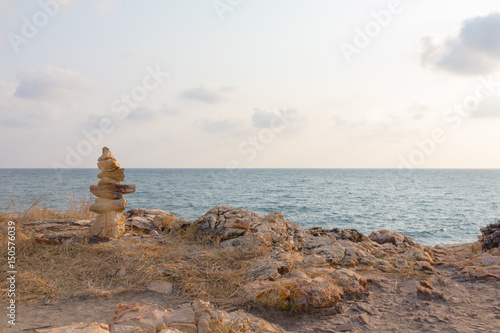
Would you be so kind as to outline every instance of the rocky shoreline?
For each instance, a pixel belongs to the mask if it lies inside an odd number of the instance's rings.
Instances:
[[[92,323],[92,317],[83,323],[57,328],[38,329],[34,332],[313,332],[394,332],[398,331],[495,332],[500,325],[500,222],[482,229],[482,236],[476,243],[428,247],[407,236],[387,230],[374,231],[368,237],[353,229],[302,228],[298,225],[287,221],[282,213],[276,212],[265,215],[246,210],[217,206],[195,221],[188,221],[161,210],[133,209],[124,213],[126,232],[122,240],[162,242],[162,234],[174,232],[189,233],[192,238],[203,240],[215,249],[261,249],[262,253],[249,267],[239,282],[240,287],[235,295],[237,301],[225,310],[202,299],[194,299],[173,309],[168,302],[161,304],[117,304],[113,318],[104,323]],[[40,221],[25,224],[23,228],[34,231],[36,242],[45,246],[57,246],[70,243],[98,244],[102,242],[80,231],[89,229],[92,221],[76,221],[70,225],[54,221]],[[176,295],[175,265],[159,280],[151,281],[148,289],[168,295]]]

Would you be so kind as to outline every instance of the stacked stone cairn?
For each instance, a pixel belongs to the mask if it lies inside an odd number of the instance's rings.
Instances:
[[[97,166],[102,172],[97,176],[100,180],[97,186],[90,186],[90,191],[97,197],[94,203],[90,206],[89,210],[98,214],[90,229],[90,235],[108,239],[116,239],[121,237],[125,231],[125,218],[121,213],[125,210],[127,202],[123,197],[124,194],[129,194],[135,192],[135,185],[122,185],[119,183],[125,179],[124,169],[120,167],[110,150],[106,146],[102,150],[102,156],[99,156]]]

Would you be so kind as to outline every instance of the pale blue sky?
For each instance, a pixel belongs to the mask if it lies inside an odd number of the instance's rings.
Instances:
[[[496,1],[409,1],[258,0],[122,1],[45,0],[27,2],[3,0],[0,4],[0,150],[0,167],[93,167],[103,144],[110,148],[124,167],[322,167],[394,168],[404,165],[429,168],[499,168],[500,87],[490,83],[500,81],[500,3]],[[151,71],[169,72],[145,97],[128,106],[126,118],[120,118],[114,111],[123,95],[138,91]],[[471,104],[469,118],[453,110],[455,105],[461,105],[468,99]],[[356,47],[355,39],[369,27],[368,46]],[[114,129],[104,132],[98,129],[101,119],[112,120]],[[346,45],[358,48],[348,61],[341,50]],[[33,24],[38,31],[26,37],[26,24]],[[48,4],[53,17],[47,15],[39,3]],[[379,13],[387,22],[377,23],[373,13]],[[473,98],[478,88],[482,93],[475,104]],[[94,133],[94,142],[84,133]]]

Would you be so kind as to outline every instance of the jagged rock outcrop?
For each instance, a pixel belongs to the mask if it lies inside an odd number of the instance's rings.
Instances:
[[[191,303],[187,303],[176,309],[164,309],[161,305],[150,304],[141,305],[137,303],[128,304],[117,304],[114,317],[109,325],[96,323],[86,324],[81,323],[74,325],[55,328],[34,330],[39,333],[61,333],[65,332],[92,333],[144,332],[153,333],[159,332],[164,333],[196,333],[229,332],[268,333],[279,333],[280,330],[268,322],[244,311],[240,310],[229,313],[224,311],[215,309],[210,303],[202,300],[197,300]]]
[[[216,206],[209,211],[203,216],[193,223],[197,231],[201,234],[213,236],[215,241],[224,247],[235,246],[267,246],[280,247],[286,251],[295,250],[300,248],[303,235],[302,229],[296,224],[290,222],[286,222],[283,214],[279,212],[275,212],[265,215],[247,210],[238,209],[222,206]]]
[[[110,332],[135,332],[134,328],[139,332],[179,332],[196,333],[227,332],[231,329],[236,332],[256,332],[274,333],[280,332],[273,325],[257,317],[240,310],[230,313],[223,311],[214,309],[210,303],[201,300],[197,300],[191,303],[183,305],[177,309],[164,309],[158,305],[142,305],[135,303],[129,305],[123,304],[117,305],[112,323],[110,325]]]
[[[483,249],[486,250],[500,247],[500,220],[499,222],[493,223],[485,227],[480,229],[480,230],[482,234],[481,239],[482,244],[483,242]]]
[[[184,218],[177,218],[172,214],[159,209],[149,209],[140,208],[127,211],[123,215],[126,219],[125,226],[133,230],[139,230],[149,234],[152,233],[164,230],[177,229],[182,230],[191,226],[191,223]]]
[[[124,170],[120,166],[109,149],[105,146],[102,150],[102,154],[98,159],[98,167],[102,172],[98,174],[99,181],[97,186],[90,186],[90,190],[97,198],[94,203],[90,206],[89,210],[98,214],[90,228],[90,232],[92,236],[109,239],[115,239],[121,237],[125,231],[125,219],[121,214],[125,209],[127,202],[123,197],[124,194],[129,194],[135,192],[135,185],[119,185],[125,179]]]

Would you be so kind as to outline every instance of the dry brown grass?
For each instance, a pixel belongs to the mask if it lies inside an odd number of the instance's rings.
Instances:
[[[68,195],[68,205],[66,209],[62,211],[54,209],[41,205],[44,196],[39,198],[25,209],[23,207],[23,203],[16,203],[14,199],[10,199],[11,205],[3,211],[0,210],[0,224],[9,221],[24,222],[28,222],[41,220],[60,219],[89,219],[94,217],[94,213],[90,212],[89,207],[94,202],[90,194],[88,199],[84,198],[78,198],[74,195]]]
[[[158,279],[171,281],[174,285],[174,290],[180,297],[187,298],[199,297],[211,302],[224,303],[235,297],[242,283],[242,278],[251,262],[265,253],[264,249],[218,248],[206,241],[193,239],[188,232],[181,234],[163,234],[160,242],[151,238],[132,237],[93,245],[72,243],[64,245],[41,245],[34,241],[34,235],[25,235],[18,231],[17,250],[18,276],[18,287],[17,300],[22,301],[55,300],[75,297],[112,296],[121,293],[145,290],[150,281]],[[0,286],[4,299],[7,286],[6,279],[1,279]],[[0,265],[5,268],[6,250],[4,246],[0,260]],[[0,243],[6,244],[5,236],[1,236]]]

